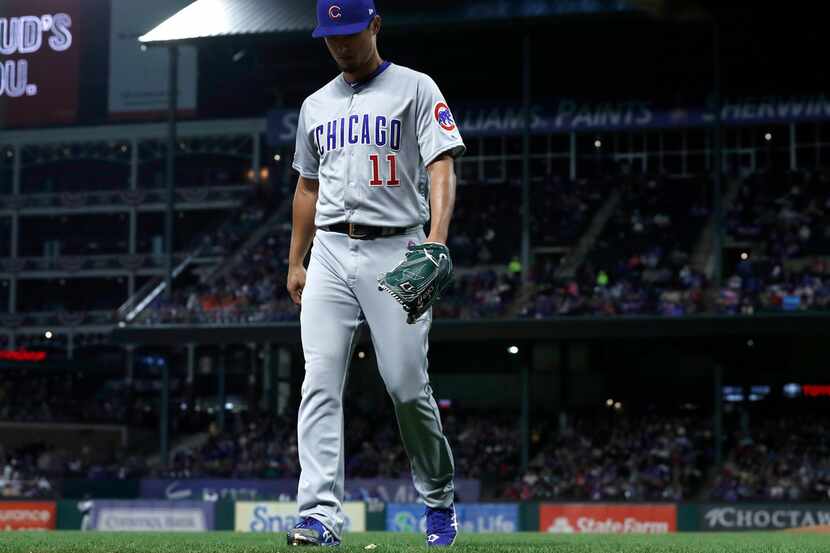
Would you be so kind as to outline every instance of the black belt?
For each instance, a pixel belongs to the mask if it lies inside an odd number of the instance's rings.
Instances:
[[[381,237],[388,237],[403,234],[415,227],[381,227],[347,223],[340,223],[321,227],[321,230],[346,234],[351,238],[363,240],[369,240]]]

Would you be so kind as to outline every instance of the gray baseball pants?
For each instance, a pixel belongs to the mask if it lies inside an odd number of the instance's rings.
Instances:
[[[413,325],[408,325],[402,307],[386,292],[378,290],[377,274],[390,270],[401,261],[408,243],[425,241],[424,231],[419,227],[403,235],[366,240],[353,239],[344,234],[317,230],[313,243],[301,305],[301,330],[305,369],[298,423],[298,439],[301,474],[298,489],[299,515],[317,518],[337,537],[341,537],[344,521],[341,505],[344,495],[344,431],[343,408],[345,385],[359,327],[364,320],[368,323],[380,373],[394,405],[402,442],[410,460],[414,487],[428,507],[448,507],[453,501],[454,462],[448,442],[445,437],[427,373],[428,335],[432,320],[431,310]],[[387,420],[377,420],[378,425],[389,424]]]

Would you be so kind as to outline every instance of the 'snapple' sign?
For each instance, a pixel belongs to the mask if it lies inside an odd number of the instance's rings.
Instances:
[[[6,56],[34,54],[46,46],[55,52],[64,52],[72,46],[71,17],[65,13],[57,13],[38,16],[32,15],[17,17],[0,17],[0,55]],[[25,59],[10,59],[0,64],[0,95],[15,98],[38,95],[38,85],[29,81],[29,62]]]

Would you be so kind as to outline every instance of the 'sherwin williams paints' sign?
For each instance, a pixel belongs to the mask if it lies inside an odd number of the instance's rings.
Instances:
[[[567,132],[628,130],[652,128],[693,127],[713,124],[714,114],[703,108],[679,108],[669,109],[658,107],[647,101],[593,102],[581,102],[571,99],[559,99],[547,104],[538,104],[531,107],[530,129],[533,134],[551,134]],[[823,93],[811,96],[785,97],[758,97],[727,100],[721,108],[721,117],[724,125],[742,125],[809,121],[830,119],[830,98]],[[523,131],[524,121],[521,106],[515,105],[462,105],[454,110],[455,120],[465,137],[517,135]],[[293,144],[296,133],[298,110],[282,110],[270,111],[268,119],[269,142],[273,145]]]
[[[706,531],[735,531],[780,530],[798,528],[830,527],[830,506],[819,504],[745,505],[738,504],[734,505],[705,505],[700,508],[700,529]]]

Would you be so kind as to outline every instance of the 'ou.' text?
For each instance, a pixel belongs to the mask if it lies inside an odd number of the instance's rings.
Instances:
[[[70,15],[63,13],[51,15],[0,18],[0,56],[24,55],[36,53],[44,47],[44,39],[49,48],[56,52],[64,52],[72,46],[72,36],[71,31],[72,21]],[[38,95],[38,85],[29,82],[29,62],[23,58],[18,60],[7,60],[0,62],[0,97],[5,96],[14,98]],[[48,32],[48,38],[44,37]]]

